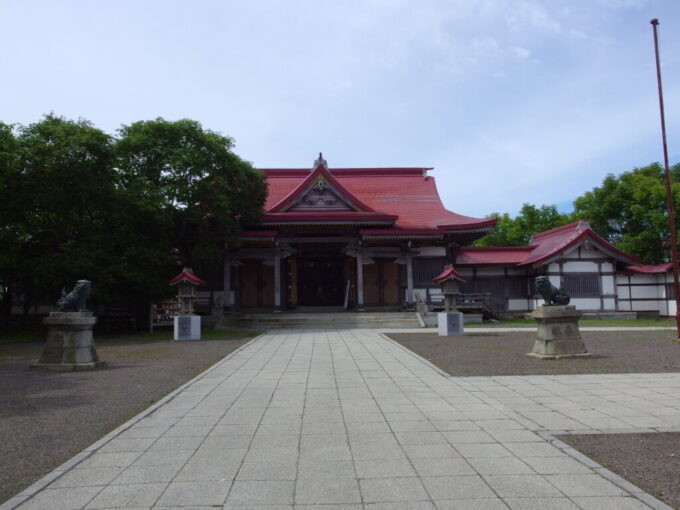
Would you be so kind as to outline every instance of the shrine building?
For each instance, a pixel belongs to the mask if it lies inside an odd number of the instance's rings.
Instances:
[[[269,193],[261,220],[241,231],[239,247],[226,247],[222,279],[213,290],[223,301],[223,309],[249,311],[284,311],[343,308],[355,310],[415,310],[416,301],[430,303],[438,299],[439,288],[433,280],[450,263],[470,281],[461,283],[461,293],[470,296],[486,296],[497,314],[531,311],[538,303],[533,287],[534,276],[547,275],[555,286],[563,285],[579,310],[599,312],[656,311],[662,315],[671,315],[667,266],[644,266],[643,262],[615,248],[592,231],[586,221],[575,222],[534,236],[527,247],[469,247],[474,241],[493,231],[496,220],[468,217],[446,210],[439,197],[434,178],[427,174],[432,168],[329,168],[321,153],[311,169],[260,169],[266,174]]]
[[[416,300],[415,289],[430,285],[432,279],[452,257],[456,248],[468,245],[491,231],[496,220],[467,217],[445,210],[438,195],[434,179],[428,175],[429,168],[329,168],[321,155],[310,169],[260,169],[266,174],[269,192],[261,221],[241,233],[241,247],[226,252],[224,288],[230,289],[225,298],[226,308],[268,308],[278,310],[302,307],[346,307],[361,310],[368,306],[388,309],[413,308]]]

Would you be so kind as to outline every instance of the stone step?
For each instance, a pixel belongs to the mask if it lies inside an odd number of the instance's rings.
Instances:
[[[421,326],[414,312],[355,313],[349,312],[341,312],[339,313],[283,313],[279,314],[269,313],[260,314],[226,315],[222,317],[217,325],[217,329],[280,329],[284,328],[293,329],[341,329],[364,328],[368,329],[379,328],[417,328]]]

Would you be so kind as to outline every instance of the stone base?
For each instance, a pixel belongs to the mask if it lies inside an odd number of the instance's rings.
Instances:
[[[182,341],[193,340],[201,340],[201,316],[189,315],[187,316],[174,316],[174,340]]]
[[[97,319],[93,317],[91,312],[52,312],[42,321],[48,328],[47,343],[40,358],[36,364],[32,364],[30,368],[64,371],[85,370],[90,370],[103,365],[98,356],[93,341],[92,329]]]
[[[591,357],[581,338],[578,322],[582,312],[576,310],[572,304],[564,306],[540,306],[532,313],[532,317],[537,320],[538,332],[538,338],[535,343],[532,352],[527,355],[541,359],[553,359],[583,357]]]
[[[437,314],[438,322],[438,332],[439,336],[461,336],[464,332],[464,317],[462,312],[443,312]]]
[[[594,356],[590,353],[586,352],[578,354],[558,355],[552,355],[540,354],[535,352],[526,353],[527,356],[532,357],[539,359],[546,360],[572,359],[577,358],[590,358]]]

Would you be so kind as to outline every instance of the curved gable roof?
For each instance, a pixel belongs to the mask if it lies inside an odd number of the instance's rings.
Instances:
[[[553,229],[535,234],[531,239],[528,246],[462,247],[457,250],[455,260],[457,265],[503,265],[508,266],[543,265],[561,256],[566,251],[587,240],[591,241],[602,251],[613,258],[627,264],[640,265],[642,261],[616,248],[594,232],[593,232],[586,220],[580,220]]]
[[[518,265],[538,264],[545,263],[582,241],[589,240],[596,244],[599,249],[614,258],[628,264],[643,264],[641,260],[626,253],[613,246],[593,231],[586,220],[579,220],[541,233],[535,234],[529,242],[529,246],[533,248],[528,257]]]
[[[496,219],[483,219],[470,217],[454,213],[445,209],[438,194],[434,178],[425,174],[429,168],[415,167],[417,168],[339,168],[325,171],[338,183],[340,189],[344,190],[368,211],[397,217],[393,228],[406,229],[431,229],[459,231],[488,229],[496,223]],[[261,169],[267,176],[269,195],[264,209],[269,213],[276,211],[308,184],[313,172],[307,169]],[[319,167],[313,171],[318,173]]]

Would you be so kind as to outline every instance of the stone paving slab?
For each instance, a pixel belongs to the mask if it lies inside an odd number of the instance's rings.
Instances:
[[[636,509],[669,508],[552,437],[559,432],[667,430],[680,428],[680,374],[650,374],[452,378],[374,330],[276,330],[260,336],[112,435],[77,456],[70,465],[46,477],[46,483],[30,488],[0,508],[45,509],[173,508],[374,510],[389,509]]]

